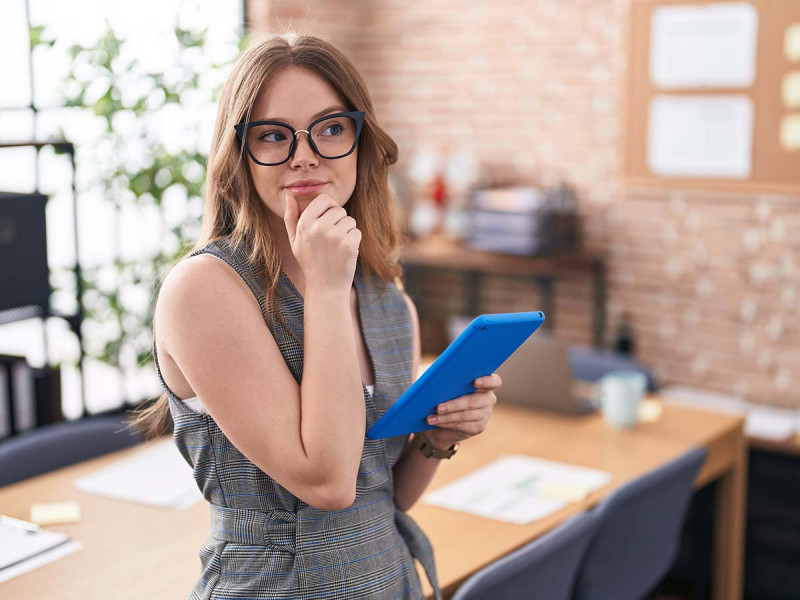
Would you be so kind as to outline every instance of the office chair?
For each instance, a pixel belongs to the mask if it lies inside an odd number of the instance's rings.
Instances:
[[[572,373],[573,379],[588,381],[596,381],[611,371],[624,370],[631,370],[643,373],[647,379],[647,392],[655,392],[658,388],[658,383],[652,371],[646,366],[634,358],[608,350],[577,346],[570,346],[569,351],[569,361]]]
[[[569,600],[576,573],[582,557],[599,524],[598,516],[594,511],[578,515],[543,536],[476,572],[459,587],[451,600],[476,600],[489,598],[493,600]]]
[[[577,576],[573,600],[639,600],[649,594],[666,574],[677,554],[682,527],[692,494],[694,480],[707,455],[704,448],[692,450],[668,464],[629,483],[610,495],[595,509],[600,519],[598,530],[587,550]]]
[[[89,417],[47,425],[27,431],[0,442],[0,487],[5,485],[113,451],[131,446],[143,441],[143,436],[139,433],[126,429],[125,415],[114,414]]]

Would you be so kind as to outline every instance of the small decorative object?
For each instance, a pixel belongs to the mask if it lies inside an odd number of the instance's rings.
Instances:
[[[614,348],[616,352],[627,355],[633,355],[635,351],[635,342],[631,316],[629,312],[623,312],[621,316],[614,342]]]
[[[433,234],[438,234],[442,233],[445,220],[446,210],[446,206],[448,198],[447,187],[445,183],[443,175],[437,173],[431,185],[431,197],[435,210],[436,220],[433,229]]]
[[[409,226],[412,234],[416,237],[425,237],[431,235],[435,229],[438,217],[436,208],[430,200],[426,199],[417,199],[414,203],[410,216],[410,221]]]

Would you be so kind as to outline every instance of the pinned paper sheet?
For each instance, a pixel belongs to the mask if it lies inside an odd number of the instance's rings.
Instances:
[[[687,96],[670,96],[663,95],[652,98],[649,109],[647,156],[648,165],[653,174],[662,176],[744,178],[750,177],[752,161],[753,105],[749,98],[743,95]]]
[[[800,114],[786,115],[781,121],[780,136],[781,145],[785,151],[796,151],[800,150]]]
[[[758,22],[758,12],[754,6],[746,1],[715,4],[663,6],[653,9],[651,20],[650,74],[653,85],[664,89],[732,88],[749,87],[755,81]]]
[[[795,62],[800,62],[800,23],[795,23],[786,28],[784,43],[784,50],[787,60]]]
[[[167,507],[187,508],[202,498],[189,466],[178,451],[171,439],[166,439],[155,442],[146,443],[147,447],[131,457],[117,462],[110,466],[75,480],[75,485],[81,490],[126,500]]]
[[[525,456],[511,455],[502,457],[470,474],[425,495],[423,499],[424,503],[494,519],[523,524],[545,517],[607,484],[611,476],[607,472]]]
[[[786,108],[800,108],[800,71],[792,71],[784,76],[783,84],[782,88],[783,92],[783,103]]]
[[[81,516],[80,505],[76,502],[62,502],[58,503],[43,503],[31,505],[31,520],[39,525],[62,524],[80,522]]]

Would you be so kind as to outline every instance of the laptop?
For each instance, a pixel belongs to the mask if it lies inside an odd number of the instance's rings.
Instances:
[[[497,391],[498,401],[534,408],[572,414],[585,414],[596,410],[596,403],[592,396],[594,386],[589,382],[577,382],[573,380],[569,359],[569,349],[567,344],[552,337],[544,332],[540,332],[526,340],[496,371],[502,379],[502,385]]]

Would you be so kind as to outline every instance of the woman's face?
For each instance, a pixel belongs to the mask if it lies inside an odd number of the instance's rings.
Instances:
[[[276,166],[262,166],[248,158],[248,165],[258,195],[272,213],[283,219],[285,208],[285,196],[288,191],[295,196],[301,213],[316,196],[322,193],[329,195],[342,207],[347,203],[354,190],[356,182],[357,149],[347,157],[336,159],[325,159],[315,154],[309,144],[306,133],[298,132],[295,152],[288,161]],[[324,115],[350,110],[332,86],[323,78],[308,69],[299,67],[286,67],[262,87],[254,104],[250,120],[276,120],[292,125],[296,131],[305,130],[312,121]],[[290,190],[291,184],[303,180],[315,180],[325,185],[306,191]]]

